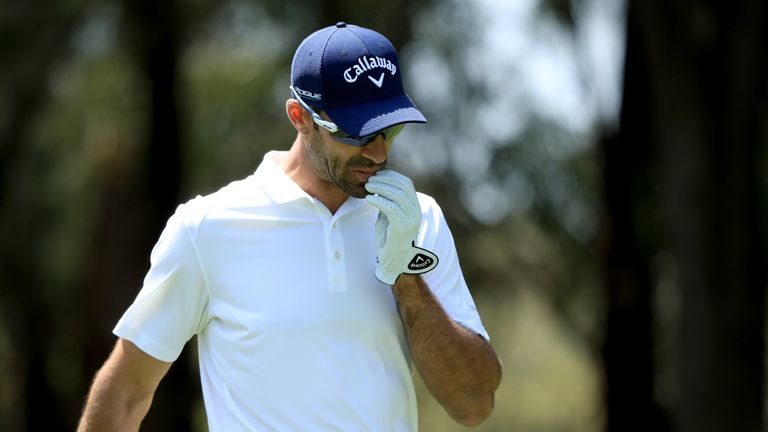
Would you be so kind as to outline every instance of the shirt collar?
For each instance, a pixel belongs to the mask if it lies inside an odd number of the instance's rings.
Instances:
[[[322,205],[297,185],[283,170],[277,160],[288,155],[286,151],[271,151],[265,154],[262,162],[257,169],[254,175],[257,177],[262,188],[272,201],[279,204],[283,204],[301,199],[305,199],[316,205]],[[364,206],[364,200],[349,197],[337,212],[337,216]]]
[[[304,198],[313,199],[303,190],[282,170],[277,161],[278,157],[286,157],[287,151],[270,151],[264,155],[263,161],[256,170],[255,175],[260,181],[261,187],[272,200],[279,204],[283,204]]]

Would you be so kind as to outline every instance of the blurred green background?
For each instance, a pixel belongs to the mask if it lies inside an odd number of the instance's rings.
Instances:
[[[418,189],[438,199],[455,236],[464,273],[505,370],[493,415],[475,430],[512,432],[663,431],[761,431],[765,422],[765,324],[768,101],[768,9],[762,0],[707,1],[537,0],[356,0],[221,0],[45,0],[30,2],[4,0],[0,10],[0,431],[73,430],[91,380],[115,342],[110,330],[137,293],[149,264],[149,251],[176,205],[252,173],[268,149],[288,149],[295,133],[285,116],[291,58],[296,47],[313,30],[344,20],[385,33],[398,49],[407,92],[429,119],[427,125],[407,127],[392,151],[390,166],[412,177]],[[206,431],[192,341],[160,386],[143,431]],[[427,393],[417,376],[421,431],[462,431]]]

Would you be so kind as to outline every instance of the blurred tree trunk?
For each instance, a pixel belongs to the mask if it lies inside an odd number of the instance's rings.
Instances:
[[[149,0],[123,2],[125,14],[123,27],[147,92],[145,145],[139,146],[139,155],[131,154],[132,149],[120,148],[103,168],[105,180],[102,198],[102,220],[94,235],[92,274],[90,278],[90,322],[97,323],[89,329],[88,370],[96,371],[115,342],[110,330],[141,288],[143,277],[149,266],[149,254],[165,223],[178,203],[181,172],[178,78],[178,64],[180,45],[180,30],[175,1],[156,2]],[[199,382],[190,369],[189,357],[195,355],[193,349],[187,347],[161,383],[155,395],[152,408],[142,425],[142,431],[192,431],[192,410],[200,396]]]
[[[35,4],[24,2],[12,2],[4,5],[0,13],[0,60],[0,160],[0,268],[0,327],[8,331],[10,352],[0,352],[0,384],[3,395],[13,395],[0,401],[0,431],[38,430],[66,430],[71,407],[59,398],[54,384],[49,381],[52,324],[55,306],[45,294],[45,278],[39,269],[46,240],[44,227],[51,225],[43,204],[26,195],[14,183],[25,178],[18,170],[35,116],[48,99],[48,84],[58,62],[69,55],[71,48],[68,43],[81,13],[78,1],[63,5],[48,1]],[[40,415],[41,409],[45,410],[46,415]]]
[[[654,155],[651,143],[647,66],[642,43],[638,36],[633,15],[628,20],[623,94],[619,130],[604,137],[601,143],[604,160],[604,200],[603,231],[607,309],[606,333],[602,351],[605,374],[605,400],[607,415],[606,430],[610,432],[664,432],[667,428],[654,397],[654,347],[651,306],[653,283],[650,272],[650,262],[657,245],[646,227],[654,225],[653,197],[649,174]]]
[[[148,116],[148,142],[143,159],[146,168],[144,190],[149,200],[148,231],[150,243],[141,253],[147,259],[150,250],[178,203],[181,177],[180,130],[179,76],[178,69],[181,33],[179,19],[178,2],[171,0],[160,2],[152,0],[125,0],[124,4],[128,15],[132,40],[135,45],[138,63],[145,75],[150,96],[150,108]],[[142,429],[148,431],[163,431],[172,430],[182,432],[193,430],[193,411],[195,404],[201,397],[199,379],[190,368],[196,355],[191,343],[183,352],[164,379],[154,398],[155,409],[145,419]]]
[[[764,343],[766,268],[759,170],[760,148],[765,145],[766,87],[768,47],[764,23],[768,18],[764,0],[739,0],[728,2],[681,0],[673,3],[652,0],[629,2],[630,14],[637,22],[630,29],[638,32],[645,50],[649,88],[650,137],[659,151],[662,179],[661,200],[670,246],[678,264],[682,305],[680,329],[680,399],[678,404],[677,429],[681,432],[762,431],[764,395]]]

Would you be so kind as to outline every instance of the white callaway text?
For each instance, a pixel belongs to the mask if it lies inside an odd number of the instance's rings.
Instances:
[[[358,57],[356,64],[344,71],[343,75],[345,80],[350,83],[355,82],[359,76],[368,71],[378,68],[382,68],[390,71],[391,75],[395,75],[397,71],[397,66],[385,58],[377,57],[363,57]]]

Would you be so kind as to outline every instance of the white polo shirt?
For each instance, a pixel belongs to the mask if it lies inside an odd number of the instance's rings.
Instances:
[[[167,363],[176,360],[188,339],[197,334],[203,393],[210,431],[416,431],[418,423],[410,354],[391,289],[375,279],[376,254],[374,226],[378,211],[361,199],[349,198],[334,215],[287,177],[274,160],[280,152],[270,152],[254,174],[205,197],[198,197],[178,207],[151,253],[151,266],[140,293],[113,330],[116,335],[131,341],[148,354]],[[432,251],[440,258],[437,268],[422,276],[449,316],[488,339],[460,269],[453,240],[438,205],[429,196],[418,194],[423,216],[417,245]]]

